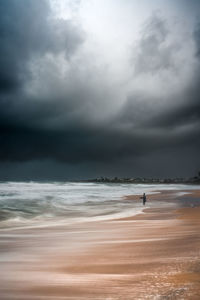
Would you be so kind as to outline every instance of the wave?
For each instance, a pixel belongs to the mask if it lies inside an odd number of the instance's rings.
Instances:
[[[126,195],[138,195],[144,192],[150,194],[163,190],[176,190],[179,192],[189,187],[185,185],[160,185],[134,184],[85,183],[65,182],[49,182],[45,183],[35,182],[0,182],[0,227],[7,225],[9,222],[13,224],[22,223],[56,221],[54,222],[65,221],[72,222],[78,220],[88,219],[86,220],[106,219],[118,216],[127,216],[129,213],[134,214],[141,212],[142,210],[140,201],[125,201],[122,197]],[[198,188],[190,186],[189,189]]]

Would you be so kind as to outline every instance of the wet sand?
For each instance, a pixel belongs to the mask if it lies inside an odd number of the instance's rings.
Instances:
[[[149,202],[159,200],[166,201],[166,206],[146,209],[143,214],[127,218],[97,222],[79,223],[72,225],[10,230],[0,230],[0,261],[1,265],[0,280],[0,300],[16,299],[21,300],[56,299],[118,299],[122,300],[137,299],[160,299],[164,300],[171,299],[200,299],[200,209],[197,205],[200,195],[199,191],[188,191],[188,195],[175,197],[175,191],[164,191],[160,194],[149,196]],[[129,196],[123,200],[138,201],[138,196]]]

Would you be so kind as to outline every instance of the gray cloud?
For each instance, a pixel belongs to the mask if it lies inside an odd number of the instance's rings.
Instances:
[[[10,92],[19,88],[23,85],[28,76],[31,76],[28,71],[27,64],[29,60],[35,56],[41,56],[50,53],[56,54],[63,51],[68,59],[83,41],[83,32],[69,21],[59,20],[51,20],[51,14],[49,5],[46,0],[19,0],[2,0],[0,4],[0,11],[1,15],[0,22],[0,39],[1,43],[0,54],[0,90],[3,92]]]
[[[194,32],[194,36],[196,44],[196,53],[197,57],[200,57],[200,24],[198,23],[196,27]]]
[[[154,13],[145,23],[140,37],[132,49],[132,54],[128,58],[131,77],[126,76],[120,84],[116,83],[107,65],[94,53],[88,52],[84,46],[87,41],[87,33],[77,24],[70,20],[57,19],[53,18],[48,1],[30,0],[2,0],[0,4],[0,38],[2,47],[0,49],[0,140],[1,144],[0,159],[17,176],[12,166],[19,168],[19,161],[23,166],[23,177],[37,160],[38,167],[43,164],[47,174],[55,167],[58,175],[62,163],[67,164],[74,175],[78,170],[78,166],[84,166],[88,173],[96,175],[88,169],[96,168],[98,176],[114,172],[124,173],[130,165],[135,175],[145,173],[145,167],[149,176],[164,173],[164,166],[169,166],[170,161],[175,161],[179,156],[179,165],[186,160],[189,153],[191,166],[179,167],[180,172],[191,172],[200,162],[196,154],[200,146],[198,138],[200,132],[199,111],[199,67],[197,58],[199,51],[199,26],[193,35],[188,34],[188,44],[182,44],[185,37],[182,31],[178,37],[171,29],[170,21]],[[173,174],[178,174],[172,164],[171,169]]]
[[[167,22],[163,19],[157,14],[154,14],[146,23],[143,29],[142,33],[142,37],[139,42],[138,48],[138,52],[136,57],[135,66],[135,73],[144,73],[149,72],[154,73],[161,69],[167,69],[172,67],[173,61],[173,52],[172,45],[167,45],[167,41],[169,33],[168,27],[167,26]]]

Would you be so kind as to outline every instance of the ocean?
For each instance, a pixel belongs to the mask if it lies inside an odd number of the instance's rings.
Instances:
[[[0,228],[15,227],[46,226],[60,224],[68,224],[85,221],[104,220],[135,215],[142,212],[143,208],[140,197],[138,196],[138,201],[125,200],[123,196],[133,195],[141,195],[145,192],[149,194],[159,193],[159,190],[177,190],[177,194],[184,190],[198,188],[195,186],[168,184],[153,185],[145,184],[94,183],[62,182],[48,182],[44,183],[38,182],[0,182]],[[146,207],[151,207],[155,204],[147,202]],[[164,205],[163,202],[158,205]]]

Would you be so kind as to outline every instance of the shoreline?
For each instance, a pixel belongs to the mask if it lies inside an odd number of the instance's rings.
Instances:
[[[49,228],[19,229],[12,236],[12,229],[9,236],[1,232],[1,241],[4,237],[1,250],[2,273],[0,283],[0,296],[6,300],[16,299],[21,300],[73,299],[80,300],[93,299],[110,300],[153,299],[157,300],[178,299],[189,299],[194,300],[199,299],[200,291],[200,236],[200,207],[197,206],[200,196],[200,190],[188,191],[188,194],[174,198],[177,191],[166,191],[148,196],[149,201],[165,201],[167,205],[163,207],[144,208],[144,213],[129,217],[100,221],[89,222]],[[128,196],[123,198],[132,201],[138,200],[138,196]],[[185,206],[192,201],[193,207],[181,207],[180,198]]]

